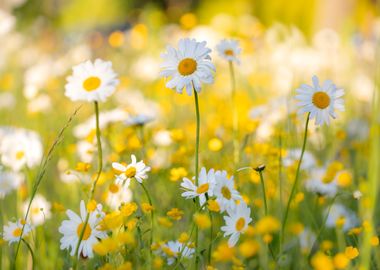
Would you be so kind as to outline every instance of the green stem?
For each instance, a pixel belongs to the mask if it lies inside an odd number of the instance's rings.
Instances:
[[[264,202],[265,210],[265,214],[267,217],[268,213],[267,201],[266,197],[265,186],[263,175],[263,174],[262,170],[259,171],[260,178],[262,189],[263,198]]]
[[[22,241],[26,246],[30,252],[32,257],[32,269],[36,268],[35,267],[35,258],[34,253],[31,247],[27,241],[22,238],[21,239]]]
[[[211,222],[210,231],[210,241],[208,253],[208,265],[211,265],[211,258],[213,238],[213,220],[212,213],[211,211],[207,211],[209,212],[209,217]]]
[[[193,89],[195,101],[196,117],[196,139],[195,160],[195,185],[197,185],[198,187],[199,165],[199,150],[200,130],[200,115],[199,108],[198,95],[193,84]],[[197,226],[195,229],[195,269],[198,270],[199,260],[198,256],[199,246],[199,240],[198,242],[199,234],[199,230]],[[199,197],[196,201],[196,207],[198,207]]]
[[[97,183],[100,177],[103,167],[103,159],[102,150],[101,139],[99,123],[99,106],[97,101],[95,101],[94,104],[95,113],[96,121],[96,136],[97,140],[98,156],[98,170],[97,175],[94,182],[93,183],[91,190],[89,201],[93,199],[95,192]],[[75,257],[73,269],[77,269],[79,255],[79,249],[85,230],[87,226],[90,214],[89,210],[87,213],[85,221],[83,225],[75,251]]]
[[[231,89],[232,107],[233,127],[233,153],[235,169],[239,162],[239,150],[238,129],[238,113],[236,103],[236,82],[234,70],[233,63],[232,61],[229,61],[229,66],[231,81]]]
[[[31,205],[46,171],[47,167],[48,164],[51,159],[55,149],[63,139],[63,136],[64,132],[69,126],[80,109],[81,107],[80,105],[69,118],[65,125],[59,132],[48,152],[45,158],[41,163],[39,169],[35,182],[34,182],[30,200],[25,214],[24,219],[26,221],[28,220],[28,216],[30,211]],[[25,222],[22,227],[20,236],[20,240],[18,242],[14,258],[14,265],[16,265],[16,263],[20,247],[21,241],[24,231],[26,223],[27,222]]]
[[[281,237],[280,242],[281,242],[280,246],[282,247],[283,245],[284,237],[284,233],[286,226],[289,211],[292,200],[295,193],[299,178],[300,169],[302,161],[306,146],[307,138],[307,134],[310,117],[310,113],[308,113],[306,122],[305,126],[303,143],[302,147],[301,154],[298,164],[294,182],[291,191],[287,204],[287,205],[283,219],[281,231]],[[280,250],[280,255],[282,252],[282,250]]]
[[[149,246],[150,253],[150,257],[151,263],[153,258],[152,251],[153,238],[154,222],[154,209],[152,209],[150,213],[151,213],[151,226]],[[152,202],[151,197],[148,191],[143,183],[140,183],[146,195],[150,205],[153,206]]]
[[[283,191],[282,167],[282,141],[281,132],[280,130],[279,139],[279,199],[280,203],[279,207],[280,211],[280,216],[282,220],[283,217]],[[281,252],[282,248],[282,241],[280,241],[280,245],[279,249]]]

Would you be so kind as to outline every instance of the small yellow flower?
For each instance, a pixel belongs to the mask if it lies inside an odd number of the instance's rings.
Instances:
[[[58,212],[63,212],[65,211],[65,207],[61,204],[57,202],[53,202],[52,209],[53,207],[53,211]]]
[[[136,218],[134,218],[132,219],[127,222],[127,226],[128,230],[129,231],[133,230],[136,226],[138,221]]]
[[[272,242],[273,238],[273,237],[272,235],[268,233],[269,234],[265,234],[264,233],[263,238],[264,243],[268,244]]]
[[[178,240],[180,243],[186,243],[190,238],[190,236],[186,233],[184,232],[183,234],[182,232]]]
[[[259,244],[254,240],[246,240],[239,245],[239,251],[242,256],[246,258],[248,258],[256,255],[259,249]]]
[[[355,259],[359,254],[359,252],[357,248],[351,246],[347,246],[349,247],[346,247],[345,251],[345,255],[351,260]]]
[[[176,182],[177,181],[188,175],[188,174],[187,170],[183,167],[180,167],[176,168],[172,168],[170,171],[170,181]]]
[[[136,203],[132,202],[130,203],[128,203],[121,206],[120,210],[121,212],[124,217],[128,217],[132,215],[133,213],[137,211],[138,207]]]
[[[379,238],[377,236],[373,236],[370,241],[371,241],[371,245],[374,246],[378,246],[379,244]]]
[[[153,264],[154,269],[161,269],[164,263],[163,259],[159,257],[156,257],[155,259],[154,257]]]
[[[171,217],[172,219],[177,221],[182,219],[184,212],[181,210],[177,208],[173,208],[167,212],[167,216]]]
[[[235,256],[235,249],[228,246],[228,244],[224,242],[224,243],[219,244],[215,251],[213,253],[213,255],[212,255],[216,262],[225,262],[232,261]]]
[[[208,215],[206,214],[205,214],[198,213],[194,214],[194,220],[199,229],[203,230],[209,228],[211,225],[211,221]]]
[[[333,262],[330,257],[321,252],[318,252],[313,256],[311,260],[311,264],[314,270],[334,270],[334,266]]]
[[[217,201],[215,200],[210,200],[212,199],[208,200],[207,204],[209,205],[207,206],[210,211],[216,212],[220,212],[220,207]]]
[[[146,213],[150,213],[154,208],[151,204],[147,203],[142,203],[141,207],[143,212]]]
[[[120,212],[116,211],[108,214],[104,217],[100,224],[102,230],[111,230],[116,229],[121,227],[123,223],[123,217]]]
[[[97,206],[97,202],[94,200],[92,200],[88,202],[87,205],[87,209],[89,212],[93,212],[96,208]]]
[[[328,251],[332,249],[333,247],[333,242],[332,242],[328,240],[323,240],[325,241],[322,241],[321,245],[321,249],[324,251]]]
[[[78,162],[76,165],[76,166],[75,170],[81,172],[88,172],[91,167],[91,164],[82,162]]]
[[[159,217],[158,219],[158,223],[163,226],[169,228],[173,226],[173,224],[168,218],[164,217]]]
[[[338,269],[344,269],[348,266],[349,262],[349,260],[346,255],[342,253],[339,253],[335,255],[333,259],[334,266]]]
[[[342,187],[347,187],[351,185],[352,181],[352,175],[351,173],[347,171],[342,171],[344,172],[339,173],[337,177],[337,184]]]
[[[132,264],[133,263],[126,261],[128,262],[125,262],[116,269],[118,270],[131,270],[133,269]]]
[[[256,223],[256,228],[258,233],[263,234],[270,234],[275,232],[279,230],[280,228],[280,222],[274,217],[270,216],[266,216],[262,218]]]
[[[208,143],[208,147],[210,151],[217,152],[221,150],[223,146],[223,142],[218,138],[214,138],[210,139]]]

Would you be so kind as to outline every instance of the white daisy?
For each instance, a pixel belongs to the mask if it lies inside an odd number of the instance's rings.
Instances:
[[[87,102],[97,101],[104,102],[109,96],[113,94],[118,83],[117,75],[112,68],[112,63],[108,61],[104,61],[100,59],[96,59],[94,63],[87,61],[78,65],[73,67],[73,74],[67,78],[67,83],[65,86],[65,95],[73,101],[89,101]]]
[[[224,236],[230,236],[228,243],[230,247],[234,246],[237,242],[239,238],[241,233],[242,233],[247,229],[248,225],[252,220],[250,216],[251,212],[250,208],[247,206],[245,202],[241,201],[240,203],[233,208],[227,209],[228,216],[224,216],[225,226],[222,226],[221,229],[224,233]]]
[[[220,207],[221,212],[224,212],[225,210],[232,209],[235,207],[237,201],[241,200],[241,197],[238,191],[235,189],[234,184],[234,180],[233,176],[229,179],[227,176],[227,172],[225,171],[219,171],[215,172],[215,186],[213,192]]]
[[[28,130],[22,129],[15,129],[11,128],[5,133],[0,142],[0,146],[1,160],[2,164],[10,168],[14,171],[19,171],[25,167],[32,168],[40,164],[43,154],[43,149],[40,137],[36,132]]]
[[[200,205],[203,205],[206,201],[206,193],[207,193],[209,197],[213,196],[213,191],[215,184],[215,173],[213,169],[211,169],[207,172],[205,168],[203,167],[200,172],[198,182],[198,186],[197,186],[189,179],[185,177],[183,178],[183,182],[181,183],[181,187],[186,191],[182,193],[182,197],[184,197],[187,199],[191,199],[197,197],[199,197],[199,201]]]
[[[328,182],[324,182],[323,180],[326,173],[325,169],[318,168],[312,170],[309,178],[305,183],[305,188],[310,192],[311,192],[330,197],[334,197],[338,191],[338,187],[334,178],[333,181]]]
[[[315,118],[316,125],[321,125],[325,123],[328,125],[330,121],[329,115],[330,116],[335,119],[337,116],[335,112],[335,109],[342,111],[344,111],[344,100],[341,98],[344,94],[344,90],[338,87],[329,80],[325,80],[321,87],[319,84],[319,80],[317,76],[312,76],[313,86],[310,86],[306,84],[302,84],[300,88],[296,90],[297,92],[296,98],[299,102],[298,105],[302,107],[299,111],[299,114],[302,114],[306,112],[310,113],[310,119]]]
[[[40,225],[44,223],[47,218],[48,220],[51,216],[51,205],[42,195],[38,194],[34,196],[34,198],[29,211],[28,220],[32,225],[36,226]],[[24,215],[26,212],[29,204],[29,200],[23,204],[23,209]]]
[[[181,39],[178,44],[178,50],[170,46],[167,46],[167,52],[160,56],[165,60],[161,65],[162,71],[160,72],[160,76],[165,77],[170,77],[170,80],[166,83],[166,87],[174,89],[179,93],[182,93],[184,87],[188,95],[192,95],[193,87],[197,92],[201,92],[201,83],[211,84],[214,80],[213,72],[215,72],[215,68],[211,61],[210,52],[212,50],[206,47],[206,41],[198,42],[194,39],[187,39]]]
[[[335,228],[338,222],[343,222],[343,230],[346,231],[358,225],[358,219],[355,213],[343,205],[337,203],[332,205],[328,216],[326,222],[326,226],[330,228]],[[324,213],[327,214],[327,208]]]
[[[239,43],[237,40],[229,39],[223,39],[216,47],[216,48],[220,56],[224,59],[228,61],[234,62],[238,64],[240,63],[239,56],[241,52],[241,48],[239,47]]]
[[[116,184],[123,184],[127,187],[129,186],[131,179],[135,178],[139,183],[142,183],[144,179],[148,178],[147,172],[149,172],[151,168],[145,165],[146,164],[142,161],[136,162],[136,158],[135,155],[131,155],[131,159],[132,161],[129,165],[125,166],[119,163],[115,162],[112,163],[112,168],[119,172],[120,172],[116,177]]]
[[[109,207],[114,210],[118,209],[122,203],[128,203],[132,201],[132,196],[133,196],[132,192],[128,187],[120,185],[112,184],[112,188],[109,189],[109,192],[107,192],[106,202]]]
[[[2,171],[2,169],[0,169],[0,199],[4,198],[4,197],[12,191],[17,189],[24,180],[24,176],[22,174],[14,172],[10,172]]]
[[[75,250],[82,230],[87,216],[87,211],[83,199],[80,204],[80,216],[79,216],[71,210],[67,210],[66,213],[70,220],[64,220],[58,230],[63,236],[60,241],[61,245],[60,246],[61,249],[71,249],[71,256],[75,256]],[[102,208],[101,204],[98,204],[96,209],[90,213],[90,215],[84,231],[83,237],[78,250],[78,257],[80,254],[84,257],[93,257],[93,245],[97,243],[99,239],[103,239],[107,236],[106,232],[101,230],[99,224],[104,217],[104,212],[102,212]]]
[[[168,265],[172,265],[178,257],[182,250],[181,258],[190,258],[192,257],[194,253],[194,249],[187,246],[183,248],[183,243],[182,243],[178,241],[170,241],[166,244],[165,244],[161,247],[163,254],[163,255],[167,257],[167,263]]]
[[[2,236],[4,240],[9,242],[9,245],[20,240],[21,233],[22,233],[22,237],[24,237],[29,234],[32,229],[32,227],[30,224],[26,223],[20,219],[16,222],[11,222],[9,221],[7,225],[4,225],[3,230],[3,236]],[[24,229],[22,232],[23,224],[25,224]]]
[[[124,122],[125,125],[128,126],[142,126],[154,120],[154,117],[149,115],[143,114],[139,114],[135,115],[130,115]]]

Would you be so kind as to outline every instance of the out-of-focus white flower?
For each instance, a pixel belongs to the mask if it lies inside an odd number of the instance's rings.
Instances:
[[[42,224],[48,219],[51,217],[51,205],[42,195],[38,194],[34,197],[29,211],[28,220],[32,225],[37,226]],[[23,205],[23,209],[24,215],[25,215],[30,201],[26,201]]]
[[[299,159],[301,154],[302,149],[292,149],[287,151],[285,157],[283,157],[283,166],[287,167],[292,166],[296,161],[297,163]],[[312,169],[316,164],[316,162],[315,158],[311,152],[305,150],[301,165],[301,169],[306,170]]]
[[[103,102],[111,95],[114,93],[119,82],[117,78],[117,75],[112,68],[112,63],[108,61],[104,61],[100,59],[96,59],[93,64],[90,60],[73,67],[73,74],[67,78],[67,83],[65,86],[65,95],[73,101],[85,101],[90,102],[94,101]]]
[[[170,145],[172,143],[172,139],[171,134],[169,131],[165,130],[160,130],[154,134],[153,140],[156,145],[159,146],[165,147]]]
[[[356,200],[360,200],[363,195],[361,191],[360,190],[356,190],[353,192],[353,196]]]
[[[215,186],[213,192],[216,197],[216,200],[220,207],[221,212],[223,212],[229,209],[234,209],[235,205],[236,207],[236,202],[241,200],[241,196],[234,186],[234,180],[233,176],[230,178],[227,177],[227,172],[225,171],[216,171],[215,174]]]
[[[340,204],[336,203],[336,204],[332,205],[328,216],[326,222],[326,226],[330,228],[335,228],[338,224],[336,223],[343,224],[343,230],[346,231],[358,225],[358,220],[355,213],[344,206]],[[326,209],[324,214],[327,214],[328,209]]]
[[[12,191],[17,189],[24,180],[24,176],[22,174],[15,172],[11,172],[3,171],[3,168],[0,168],[0,199],[2,199],[8,194]]]
[[[15,104],[16,104],[16,100],[13,94],[8,92],[3,92],[5,93],[0,93],[0,109],[9,109],[14,108]]]
[[[143,56],[136,60],[131,69],[135,78],[146,81],[151,81],[156,79],[160,69],[158,61],[154,58],[149,56]]]
[[[112,184],[113,186],[114,187],[107,192],[106,202],[109,207],[114,210],[118,209],[122,203],[128,203],[132,201],[132,199],[133,195],[131,190],[127,187],[122,185]]]
[[[188,246],[184,246],[184,244],[178,241],[169,241],[168,243],[163,245],[161,248],[161,252],[166,258],[167,256],[167,263],[168,265],[172,265],[181,253],[181,258],[191,258],[193,255],[195,251],[194,249]]]
[[[32,113],[45,112],[51,109],[51,100],[49,96],[45,94],[42,94],[30,100],[27,106],[27,109],[29,113]]]
[[[41,140],[39,136],[36,132],[28,130],[22,129],[17,129],[9,128],[5,133],[1,139],[0,137],[0,146],[1,162],[6,166],[10,168],[15,171],[19,171],[25,166],[32,168],[40,163],[43,154],[43,150]]]
[[[147,115],[143,114],[139,114],[137,115],[130,115],[124,123],[127,126],[142,126],[148,123],[149,123],[154,120],[154,117]]]
[[[7,12],[2,9],[0,9],[0,36],[6,34],[12,30],[15,24],[16,20],[14,16]]]
[[[31,231],[32,230],[32,226],[30,224],[26,223],[20,219],[16,222],[10,222],[9,220],[8,224],[3,226],[3,236],[4,240],[9,242],[9,246],[13,243],[19,242],[21,234],[22,234],[22,238],[28,235]],[[23,231],[22,229],[24,224],[25,224],[24,229]]]
[[[231,40],[224,39],[216,47],[218,52],[221,57],[228,61],[234,62],[238,64],[240,63],[239,56],[241,52],[241,49],[237,40],[235,40],[229,39]]]
[[[306,253],[310,251],[316,239],[316,236],[314,232],[307,228],[305,228],[299,235],[299,240],[301,248],[303,253]]]
[[[326,171],[325,169],[318,168],[314,168],[311,172],[309,179],[305,182],[305,187],[309,192],[316,193],[320,195],[324,195],[330,197],[334,197],[336,194],[338,189],[337,184],[335,178],[333,181],[326,183],[323,181]]]

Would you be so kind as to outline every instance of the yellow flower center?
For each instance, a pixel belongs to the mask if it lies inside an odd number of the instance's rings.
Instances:
[[[22,232],[22,229],[21,228],[17,228],[12,232],[14,233],[12,233],[14,237],[20,237]]]
[[[241,217],[241,218],[238,219],[235,225],[235,227],[237,231],[240,231],[244,228],[245,224],[245,219]]]
[[[136,168],[132,166],[130,167],[126,170],[125,175],[129,178],[131,178],[135,176],[136,174]]]
[[[18,160],[22,159],[25,155],[24,151],[19,151],[17,152],[16,153],[16,159]]]
[[[229,56],[233,56],[234,54],[233,50],[229,49],[228,49],[224,51],[225,55]]]
[[[231,192],[227,186],[223,186],[221,190],[221,192],[224,197],[225,198],[229,200],[230,198],[231,200]]]
[[[90,92],[95,90],[100,86],[101,82],[100,78],[99,77],[91,76],[92,77],[88,77],[83,83],[83,87],[86,91]]]
[[[207,183],[201,185],[197,188],[196,192],[199,194],[201,194],[207,192],[209,188],[209,184]]]
[[[190,75],[195,72],[195,71],[197,67],[197,63],[194,59],[190,58],[186,58],[182,60],[181,60],[178,66],[178,70],[181,75],[185,76]]]
[[[110,192],[112,193],[116,193],[120,190],[119,189],[118,185],[112,183],[109,187]]]
[[[39,214],[41,210],[41,209],[37,207],[32,208],[32,211],[31,212],[36,215],[37,214]]]
[[[90,236],[92,231],[90,226],[88,225],[90,224],[86,224],[86,227],[84,231],[82,240],[87,240]],[[77,233],[78,237],[80,237],[84,224],[85,223],[82,223],[78,225],[77,229]]]
[[[312,102],[316,107],[320,109],[324,109],[327,108],[330,104],[330,97],[324,92],[320,91],[315,93],[314,94],[312,98]]]

